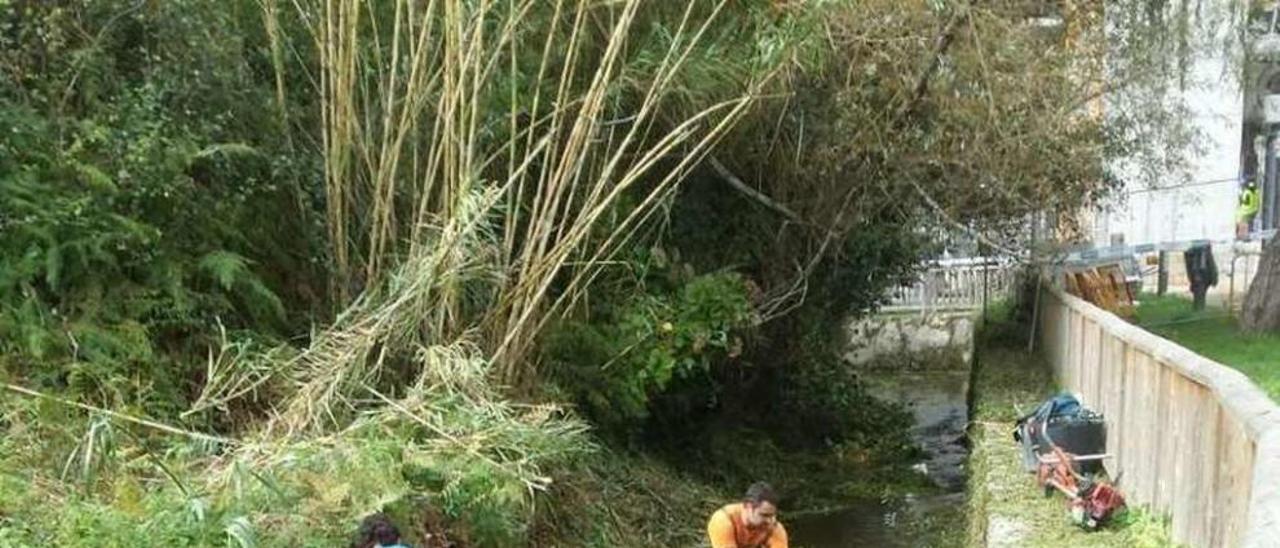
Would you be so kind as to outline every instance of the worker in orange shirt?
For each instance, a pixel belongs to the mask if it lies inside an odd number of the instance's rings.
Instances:
[[[707,532],[712,548],[788,548],[788,537],[785,528],[777,519],[777,496],[772,487],[765,483],[759,482],[750,486],[743,500],[739,503],[729,504],[716,511],[708,521]]]

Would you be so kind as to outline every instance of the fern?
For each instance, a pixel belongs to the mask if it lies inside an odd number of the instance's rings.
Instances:
[[[72,162],[79,176],[79,180],[87,186],[91,191],[100,192],[113,193],[118,189],[112,178],[96,166],[86,163]]]
[[[284,157],[282,144],[262,129],[276,130],[276,121],[254,118],[262,104],[252,85],[246,86],[244,65],[228,11],[220,3],[183,1],[129,15],[102,28],[102,15],[114,17],[116,10],[36,2],[18,17],[31,35],[59,37],[51,42],[0,39],[0,51],[17,72],[39,77],[15,86],[0,86],[0,256],[0,357],[7,370],[32,383],[69,387],[75,397],[114,404],[175,408],[199,379],[206,351],[218,320],[250,334],[282,332],[290,315],[278,291],[283,287],[323,285],[304,277],[324,274],[310,263],[320,228],[285,217],[308,205],[299,190],[315,168],[312,156]],[[121,35],[145,31],[152,38],[119,51]],[[100,35],[100,40],[80,44],[80,24]],[[70,99],[53,109],[48,97]],[[31,65],[36,57],[49,59],[48,64]],[[162,61],[133,64],[142,58]]]
[[[253,319],[262,322],[280,321],[285,315],[285,307],[281,300],[250,268],[252,261],[238,254],[223,249],[203,255],[198,264],[201,271],[215,281],[222,290],[240,303]]]
[[[223,250],[219,250],[205,254],[199,261],[198,265],[201,271],[210,276],[225,291],[233,290],[237,282],[249,275],[248,265],[249,261],[244,257],[235,253]]]
[[[76,341],[76,354],[90,361],[101,363],[118,363],[143,362],[152,358],[154,353],[146,327],[137,322],[127,321],[112,325],[103,325],[97,322],[81,322],[72,323],[67,331]]]
[[[243,294],[243,302],[254,318],[261,322],[282,320],[285,315],[285,307],[282,301],[262,280],[255,276],[247,276],[242,283],[245,290]]]

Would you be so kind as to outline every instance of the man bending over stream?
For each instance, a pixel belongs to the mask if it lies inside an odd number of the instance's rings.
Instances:
[[[777,519],[777,496],[772,487],[765,483],[759,482],[750,486],[741,502],[726,505],[715,512],[708,522],[707,532],[712,548],[788,548],[788,538],[785,528]]]

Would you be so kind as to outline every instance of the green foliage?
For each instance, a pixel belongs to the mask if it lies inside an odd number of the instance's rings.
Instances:
[[[889,289],[909,279],[929,246],[929,237],[889,210],[875,215],[861,223],[833,245],[837,250],[817,260],[800,297],[787,314],[762,326],[743,352],[742,363],[750,364],[751,376],[732,370],[718,371],[716,384],[720,385],[729,410],[767,423],[793,444],[849,441],[855,445],[887,440],[885,447],[896,453],[902,440],[892,436],[909,422],[900,408],[877,401],[867,393],[840,358],[845,335],[840,328],[849,316],[874,307],[883,301]],[[770,232],[777,221],[770,212],[752,207],[736,194],[717,190],[718,180],[695,180],[677,202],[671,240],[695,264],[738,264],[760,286],[778,285],[796,275],[793,261],[805,260],[797,250],[806,237],[784,228],[780,235]],[[769,406],[754,405],[762,400],[775,403]]]
[[[868,392],[856,373],[840,356],[843,334],[838,323],[828,323],[828,316],[810,313],[799,312],[795,319],[799,340],[788,346],[790,354],[784,367],[778,369],[768,387],[770,397],[779,406],[763,418],[791,444],[805,445],[839,443],[866,450],[885,460],[893,460],[909,453],[910,442],[904,435],[912,420],[911,414],[898,404],[877,399]]]
[[[752,318],[745,285],[739,276],[732,274],[712,274],[690,277],[679,274],[680,266],[672,266],[674,283],[653,283],[644,290],[618,296],[618,301],[603,301],[589,313],[588,320],[565,321],[550,333],[544,354],[556,381],[578,401],[588,416],[606,427],[635,426],[650,415],[653,400],[667,392],[673,383],[710,375],[712,368],[738,356],[742,350],[742,338],[750,326]],[[714,394],[704,392],[694,395],[705,403]]]
[[[306,170],[269,138],[257,110],[271,88],[245,84],[244,76],[256,53],[245,48],[237,10],[219,2],[189,1],[149,4],[77,1],[0,4],[3,77],[0,89],[0,221],[0,252],[10,259],[0,266],[0,348],[10,355],[10,373],[116,404],[137,404],[165,414],[180,409],[198,381],[194,364],[206,353],[218,324],[255,329],[264,337],[284,335],[306,324],[284,306],[284,296],[297,297],[311,271],[312,230],[304,221],[299,183]]]

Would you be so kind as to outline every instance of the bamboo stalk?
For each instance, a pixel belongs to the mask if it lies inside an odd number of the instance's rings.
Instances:
[[[237,441],[232,439],[203,433],[186,430],[147,419],[133,416],[71,400],[61,398],[43,393],[17,385],[6,383],[3,388],[13,392],[100,414],[105,416],[172,434],[183,436],[198,440],[212,442],[232,446],[237,445]]]
[[[628,127],[606,122],[612,90],[620,86],[643,1],[625,0],[609,7],[609,19],[595,22],[591,2],[560,0],[538,12],[539,1],[396,0],[389,25],[376,23],[371,5],[359,0],[324,0],[312,31],[321,59],[321,88],[327,210],[338,300],[351,306],[290,368],[299,389],[285,409],[289,431],[304,429],[321,417],[330,422],[356,382],[376,376],[387,361],[387,349],[414,339],[425,343],[452,338],[481,324],[503,381],[516,384],[536,373],[528,358],[547,319],[577,300],[622,245],[630,241],[679,180],[754,103],[754,91],[663,126],[658,119],[678,75],[727,2],[714,0],[709,17],[695,21],[695,1],[687,4],[641,94]],[[641,196],[636,207],[622,210],[604,235],[598,231],[624,196],[681,147],[688,151]],[[494,272],[494,300],[487,310],[466,311],[469,277],[480,271]],[[545,33],[529,39],[519,31],[528,14],[552,15]],[[522,104],[518,85],[536,47],[537,77]],[[489,101],[505,94],[511,96],[506,112],[491,116]],[[501,189],[501,216],[494,215],[500,203],[475,197],[495,189]],[[350,295],[356,271],[362,274],[365,295]],[[505,174],[494,182],[492,162],[505,157]],[[494,121],[510,129],[503,139],[488,135]],[[408,226],[399,221],[403,203],[408,203]],[[556,279],[569,279],[569,287],[551,290]],[[493,236],[486,228],[496,219],[501,227]],[[505,74],[512,87],[494,87]]]

